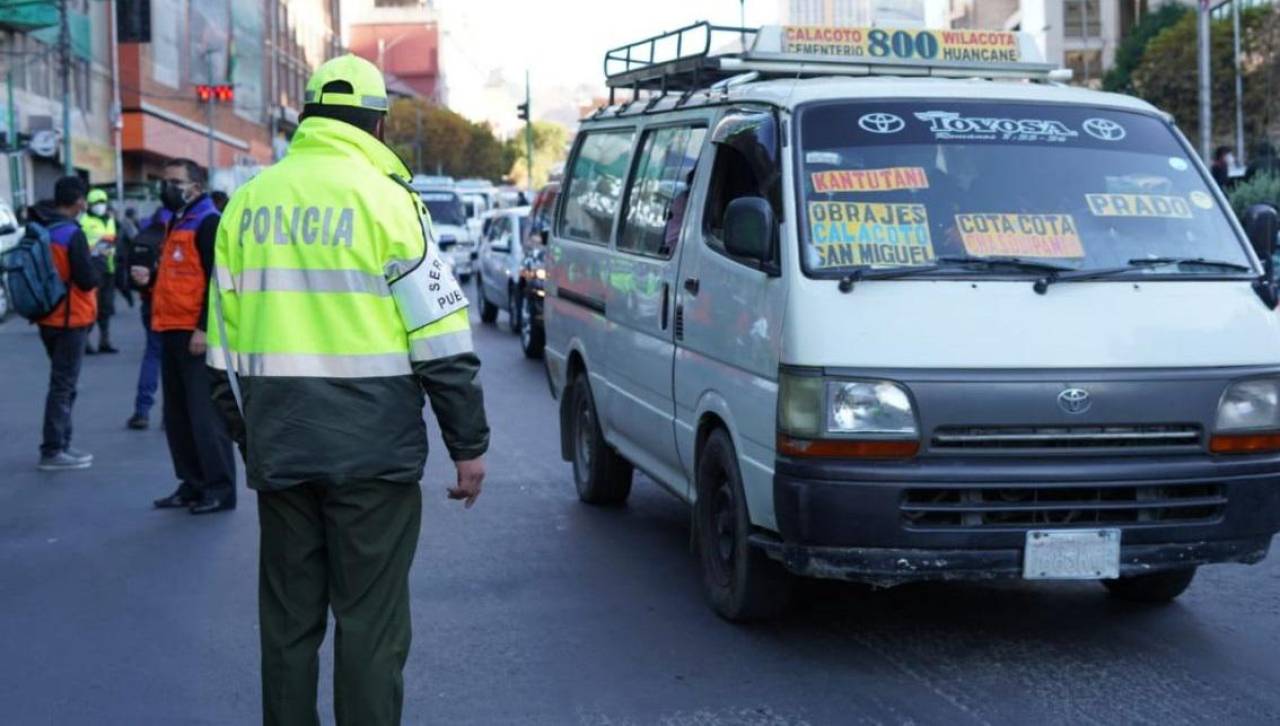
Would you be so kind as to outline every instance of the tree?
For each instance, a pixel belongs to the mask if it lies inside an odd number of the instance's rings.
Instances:
[[[1177,124],[1190,139],[1198,139],[1199,110],[1196,14],[1189,12],[1154,37],[1148,44],[1131,76],[1132,93],[1173,115]],[[1261,138],[1280,113],[1280,99],[1275,92],[1276,65],[1280,54],[1280,33],[1277,29],[1277,12],[1272,6],[1247,8],[1241,13],[1245,130],[1246,137]],[[1217,142],[1233,138],[1235,113],[1234,72],[1231,21],[1226,19],[1211,23],[1211,99],[1214,122],[1212,133]]]
[[[1113,66],[1103,79],[1103,89],[1107,91],[1126,93],[1133,93],[1132,73],[1138,66],[1150,41],[1166,29],[1174,25],[1190,12],[1189,7],[1179,4],[1172,3],[1161,6],[1158,10],[1145,15],[1121,42],[1117,49]]]
[[[548,121],[533,121],[533,179],[535,188],[543,185],[549,180],[551,169],[565,158],[569,139],[569,131],[562,125]],[[525,187],[528,176],[527,158],[525,134],[523,130],[507,141],[507,147],[513,156],[513,162],[509,169],[509,176],[518,186]]]
[[[433,105],[422,99],[396,99],[390,108],[385,136],[387,145],[401,157],[414,173],[441,173],[458,178],[482,178],[498,183],[511,167],[512,155],[495,136],[488,125],[474,122],[446,108]],[[414,168],[416,158],[421,158],[421,168]]]

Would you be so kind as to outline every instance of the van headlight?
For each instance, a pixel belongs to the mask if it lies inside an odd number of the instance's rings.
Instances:
[[[780,377],[778,417],[779,452],[791,456],[880,457],[906,457],[915,455],[919,446],[919,429],[910,397],[904,387],[892,381],[835,379],[785,372]]]
[[[1210,441],[1210,449],[1213,453],[1226,454],[1263,453],[1280,451],[1280,378],[1259,378],[1235,382],[1228,387],[1221,398],[1217,414],[1214,433]]]

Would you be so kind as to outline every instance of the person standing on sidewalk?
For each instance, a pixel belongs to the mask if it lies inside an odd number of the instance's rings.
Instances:
[[[390,726],[401,722],[404,668],[411,640],[408,577],[420,533],[423,469],[428,450],[423,407],[428,398],[458,476],[448,495],[470,507],[481,493],[489,436],[465,299],[435,246],[429,215],[409,185],[410,171],[381,140],[389,101],[381,73],[369,62],[349,54],[323,63],[307,83],[303,116],[286,157],[240,188],[231,200],[218,230],[208,360],[215,373],[215,397],[245,455],[249,484],[257,491],[260,530],[259,599],[264,725],[317,724],[317,668],[330,608],[335,616],[334,711],[338,726]]]
[[[133,413],[126,422],[127,428],[134,430],[146,430],[149,426],[149,415],[155,401],[155,396],[159,383],[162,354],[162,336],[151,328],[151,292],[148,286],[140,286],[134,283],[141,299],[141,318],[146,337],[145,348],[139,371]],[[162,244],[173,213],[163,207],[158,208],[143,227],[131,236],[131,241],[122,252],[121,265],[126,265],[131,269],[136,266],[146,269],[148,278],[154,277]]]
[[[50,380],[44,412],[43,435],[38,468],[47,471],[83,469],[91,465],[93,456],[72,447],[72,411],[89,329],[97,316],[96,289],[98,278],[85,235],[76,221],[86,206],[86,185],[78,176],[67,176],[56,181],[53,200],[39,203],[32,209],[31,220],[45,226],[49,233],[54,262],[59,274],[67,284],[67,294],[48,316],[38,321],[40,336],[51,363]]]
[[[206,171],[192,160],[178,159],[166,163],[161,201],[174,215],[160,251],[158,267],[153,277],[146,267],[134,264],[129,272],[137,285],[151,285],[151,328],[162,336],[161,382],[163,394],[165,432],[179,485],[174,493],[153,501],[156,508],[187,508],[194,515],[235,509],[236,501],[234,454],[226,425],[213,406],[210,374],[205,365],[208,286],[213,267],[213,250],[220,217],[204,188],[207,180]]]
[[[96,353],[113,354],[119,351],[110,343],[110,321],[115,313],[114,299],[115,295],[117,228],[115,218],[109,214],[106,193],[99,188],[87,192],[88,211],[78,220],[85,235],[98,275],[97,301],[98,311],[96,321],[99,334],[99,344],[95,347],[90,341],[86,341],[86,353],[91,355]]]

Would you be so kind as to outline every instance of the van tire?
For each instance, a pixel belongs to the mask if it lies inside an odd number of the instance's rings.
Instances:
[[[489,302],[485,296],[483,282],[480,274],[475,274],[476,286],[476,293],[480,308],[480,318],[483,323],[490,324],[495,322],[498,314],[498,310],[496,306]]]
[[[1189,587],[1197,571],[1196,566],[1102,581],[1111,596],[1124,601],[1153,604],[1170,602],[1178,597]]]
[[[748,622],[773,618],[783,613],[790,603],[794,579],[780,564],[749,544],[751,525],[735,449],[725,429],[715,429],[702,447],[697,463],[697,497],[694,507],[694,520],[704,591],[714,611],[730,622]]]
[[[605,441],[600,427],[598,415],[590,389],[588,376],[584,371],[575,376],[571,385],[571,418],[572,464],[575,484],[580,500],[586,504],[616,506],[625,503],[631,490],[633,475],[633,466]]]
[[[545,331],[536,323],[533,312],[533,302],[529,297],[531,293],[526,292],[520,296],[522,308],[521,316],[520,337],[522,350],[525,356],[532,359],[542,358],[544,352],[545,342]]]

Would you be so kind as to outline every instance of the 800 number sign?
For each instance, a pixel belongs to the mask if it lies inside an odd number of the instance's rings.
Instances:
[[[873,57],[882,58],[891,56],[906,59],[916,57],[927,60],[935,58],[939,51],[939,42],[935,35],[927,32],[913,33],[902,30],[890,32],[875,28],[868,33],[868,53]]]

